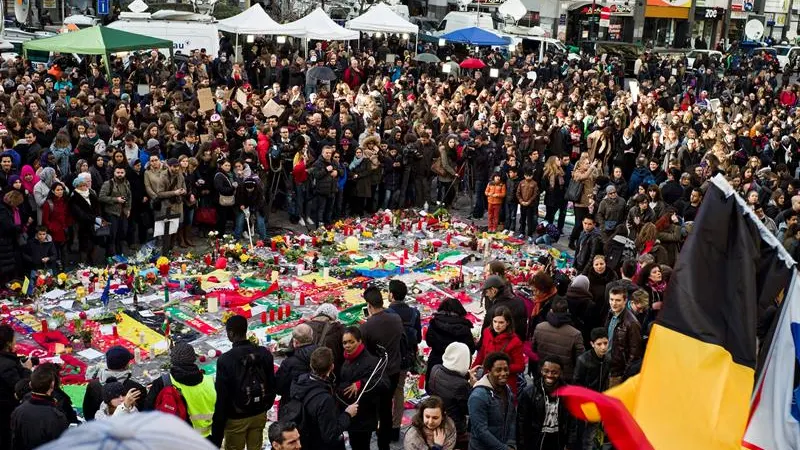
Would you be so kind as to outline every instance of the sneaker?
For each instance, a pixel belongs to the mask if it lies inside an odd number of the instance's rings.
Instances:
[[[305,221],[310,226],[314,226],[317,224],[309,217],[307,217]]]
[[[519,233],[517,237],[517,238],[521,240],[525,238],[525,235],[523,233]]]
[[[300,226],[305,227],[306,225],[306,224],[305,220],[301,217],[298,222]]]

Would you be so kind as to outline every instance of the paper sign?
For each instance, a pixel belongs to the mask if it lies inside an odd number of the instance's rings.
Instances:
[[[149,85],[147,84],[138,84],[137,87],[137,93],[141,96],[148,95],[150,91],[149,90]]]
[[[74,301],[72,300],[64,300],[60,302],[59,301],[59,305],[62,309],[69,310],[72,308]]]
[[[629,83],[629,87],[631,94],[632,99],[634,103],[638,102],[639,92],[639,86],[637,81],[630,81]]]
[[[284,113],[285,108],[273,100],[271,98],[267,103],[262,109],[262,111],[267,118],[274,116],[280,117]]]
[[[155,222],[154,227],[154,237],[164,236],[164,234],[171,235],[176,233],[178,229],[179,225],[179,218],[174,218],[176,219],[160,220]]]
[[[91,360],[97,359],[104,356],[104,353],[98,351],[92,348],[89,348],[76,353],[80,356],[86,359]]]
[[[197,93],[200,109],[202,111],[210,111],[215,109],[215,102],[210,88],[206,87],[198,90]]]
[[[139,314],[143,317],[154,317],[155,315],[151,310],[147,309],[139,311]]]
[[[42,295],[43,298],[52,300],[60,298],[67,294],[67,292],[63,290],[57,288]]]
[[[721,103],[719,99],[709,99],[709,107],[712,112],[716,112],[721,106]]]
[[[246,106],[248,102],[247,98],[247,94],[242,90],[240,89],[236,91],[236,101],[242,106]]]
[[[396,60],[397,56],[396,54],[386,54],[385,59],[386,62],[392,64],[394,64],[395,60]]]
[[[537,72],[533,71],[528,71],[526,77],[533,82],[535,82],[537,78]]]

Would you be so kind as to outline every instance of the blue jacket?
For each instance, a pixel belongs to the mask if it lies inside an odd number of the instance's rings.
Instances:
[[[634,170],[631,176],[628,187],[628,192],[631,196],[635,196],[637,192],[639,186],[642,185],[646,187],[650,185],[655,183],[655,180],[651,173],[647,167],[639,167],[637,166]]]
[[[471,435],[469,445],[469,450],[507,450],[509,445],[516,446],[516,413],[513,394],[510,388],[506,385],[507,398],[505,411],[501,410],[503,402],[495,395],[493,386],[485,374],[475,385],[468,401],[468,405]]]

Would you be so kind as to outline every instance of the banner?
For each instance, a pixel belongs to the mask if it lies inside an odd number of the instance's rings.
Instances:
[[[690,8],[691,6],[692,0],[647,0],[647,6],[662,6],[671,7]]]

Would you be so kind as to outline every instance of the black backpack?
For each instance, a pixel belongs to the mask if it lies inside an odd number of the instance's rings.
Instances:
[[[279,420],[284,423],[293,422],[296,424],[298,429],[302,431],[303,423],[306,415],[305,408],[305,404],[309,402],[318,395],[325,392],[322,388],[309,394],[304,398],[291,397],[289,401],[282,404],[279,409],[278,414]]]
[[[263,367],[262,356],[254,352],[244,356],[240,361],[243,367],[243,375],[238,384],[238,388],[235,392],[233,400],[234,409],[238,413],[247,413],[257,411],[267,411],[272,405],[266,405],[268,391],[266,374]]]
[[[606,258],[606,263],[609,269],[616,272],[621,266],[622,262],[626,259],[636,259],[636,255],[635,242],[632,240],[621,234],[615,234],[608,242],[604,251]]]
[[[419,316],[419,311],[415,308],[409,307],[410,317],[408,321],[403,320],[403,328],[404,332],[401,336],[401,369],[409,371],[413,373],[417,373],[418,365],[417,357],[418,341],[417,331],[413,326]]]

